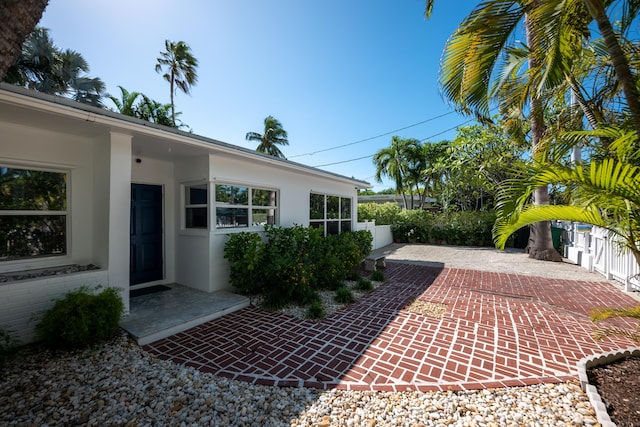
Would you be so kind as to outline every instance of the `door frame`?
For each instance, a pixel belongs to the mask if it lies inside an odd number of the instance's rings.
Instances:
[[[165,220],[166,222],[165,207],[165,185],[163,184],[143,182],[131,182],[132,200],[133,198],[133,186],[150,186],[159,188],[161,197],[160,206],[160,216],[161,228],[159,237],[161,242],[161,256],[160,263],[161,261],[162,278],[133,285],[131,285],[131,273],[129,276],[130,284],[129,289],[137,289],[147,287],[159,283],[164,282],[166,278],[166,238],[165,231],[166,227]],[[131,213],[130,214],[130,228],[132,225]],[[130,241],[128,245],[132,245]]]

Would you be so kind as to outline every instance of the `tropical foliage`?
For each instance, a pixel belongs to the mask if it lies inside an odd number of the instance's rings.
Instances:
[[[502,183],[513,176],[513,170],[519,169],[526,151],[524,144],[515,142],[502,130],[502,122],[498,121],[494,124],[460,126],[453,141],[427,142],[423,143],[415,139],[402,139],[396,136],[392,138],[391,145],[378,151],[372,158],[377,170],[375,178],[379,181],[385,176],[392,178],[396,186],[395,193],[403,196],[405,205],[410,209],[423,209],[427,207],[428,198],[434,198],[442,211],[449,212],[461,210],[479,210],[492,209],[497,192]]]
[[[48,30],[44,28],[36,28],[27,38],[15,63],[9,70],[4,80],[10,83],[16,84],[45,93],[66,96],[74,100],[102,108],[102,100],[105,90],[105,84],[98,78],[88,77],[89,65],[81,54],[69,49],[63,50],[55,46],[49,35]]]
[[[193,55],[190,48],[185,42],[181,41],[176,42],[165,40],[165,50],[160,53],[160,57],[157,58],[157,63],[155,67],[156,72],[163,73],[163,78],[170,84],[170,90],[171,122],[173,127],[176,127],[176,117],[174,97],[177,89],[180,89],[184,94],[189,94],[191,87],[196,84],[198,78],[197,73],[198,61]]]
[[[119,113],[135,117],[154,123],[179,129],[184,128],[188,128],[188,126],[178,120],[174,127],[174,122],[171,116],[171,104],[162,104],[159,102],[151,99],[145,95],[139,92],[130,92],[122,86],[118,86],[121,92],[120,98],[109,94],[108,97],[115,106]],[[176,118],[182,113],[176,112],[175,114]]]
[[[268,115],[264,120],[264,130],[262,134],[255,132],[248,132],[244,138],[248,141],[255,141],[260,142],[255,151],[280,158],[286,158],[278,146],[278,145],[285,146],[289,145],[288,136],[281,123],[271,115]]]
[[[443,93],[460,111],[488,120],[492,107],[497,105],[513,141],[529,140],[531,148],[531,164],[521,170],[516,179],[506,180],[500,197],[496,230],[499,245],[504,245],[510,233],[522,225],[532,224],[532,254],[539,258],[556,257],[549,249],[549,219],[570,219],[598,224],[617,234],[633,252],[637,236],[630,226],[635,220],[631,211],[637,208],[632,181],[637,180],[631,159],[621,157],[613,142],[624,145],[628,152],[634,150],[640,128],[640,103],[634,71],[637,57],[635,43],[626,39],[636,20],[640,5],[630,1],[614,2],[598,0],[566,0],[558,2],[531,0],[490,0],[481,3],[465,18],[446,44],[440,71],[440,84]],[[586,163],[567,164],[567,151],[582,145],[590,147]],[[551,206],[548,190],[552,184],[568,200],[569,206]],[[425,14],[430,17],[435,0],[427,0]],[[619,138],[619,133],[625,134],[627,138]]]

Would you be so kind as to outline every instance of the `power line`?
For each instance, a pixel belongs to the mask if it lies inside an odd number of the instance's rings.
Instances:
[[[397,129],[375,136],[367,138],[353,142],[332,147],[312,152],[288,156],[289,159],[292,158],[310,155],[333,150],[365,142],[395,133],[404,130],[438,119],[454,113],[454,111],[445,113],[438,116],[427,119],[417,123],[413,124]]]
[[[372,157],[376,154],[371,154],[373,155],[369,155],[357,158],[330,163],[326,164],[312,166],[317,168],[322,167],[329,166],[351,162],[368,158]],[[458,128],[476,119],[470,119],[453,127],[447,129],[438,133],[431,135],[419,141],[424,142],[434,137]]]

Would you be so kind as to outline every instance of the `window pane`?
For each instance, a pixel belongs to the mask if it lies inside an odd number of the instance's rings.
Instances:
[[[336,235],[340,233],[340,222],[338,221],[327,221],[327,234],[331,234]]]
[[[273,209],[252,209],[252,226],[269,225],[276,225],[275,210]]]
[[[351,221],[341,221],[341,232],[347,232],[351,231]]]
[[[317,194],[311,193],[310,196],[310,219],[324,219],[324,199],[325,199],[324,195]]]
[[[252,197],[252,206],[277,206],[277,192],[273,190],[254,189]]]
[[[63,173],[0,167],[0,210],[29,210],[52,211],[66,211],[66,188],[67,174]]]
[[[248,227],[248,209],[242,208],[216,208],[216,227],[219,228],[247,227]]]
[[[327,196],[327,219],[338,219],[339,217],[339,202],[340,198],[336,196]]]
[[[207,188],[206,183],[202,185],[186,187],[185,201],[186,205],[207,205]]]
[[[351,198],[342,198],[340,199],[341,205],[341,219],[351,219]]]
[[[202,207],[200,208],[186,208],[186,213],[185,224],[186,228],[207,228],[207,207]]]
[[[216,187],[216,202],[220,203],[242,205],[248,205],[248,187],[239,187],[230,185],[226,185],[218,184]]]
[[[61,255],[66,255],[66,215],[40,215],[36,216],[0,216],[0,259],[5,260],[30,257]]]

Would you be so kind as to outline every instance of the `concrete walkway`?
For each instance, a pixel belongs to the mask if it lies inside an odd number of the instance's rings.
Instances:
[[[577,378],[576,363],[583,357],[632,345],[629,341],[614,338],[597,343],[589,335],[594,326],[588,317],[589,310],[599,306],[632,307],[637,301],[597,275],[568,264],[536,262],[519,253],[503,253],[493,250],[414,245],[393,245],[384,249],[387,255],[386,284],[357,302],[317,323],[249,307],[144,347],[161,357],[225,377],[267,385],[368,390],[420,391],[474,389],[564,381]],[[443,316],[413,310],[417,302],[444,308]],[[619,319],[618,325],[632,325]]]

